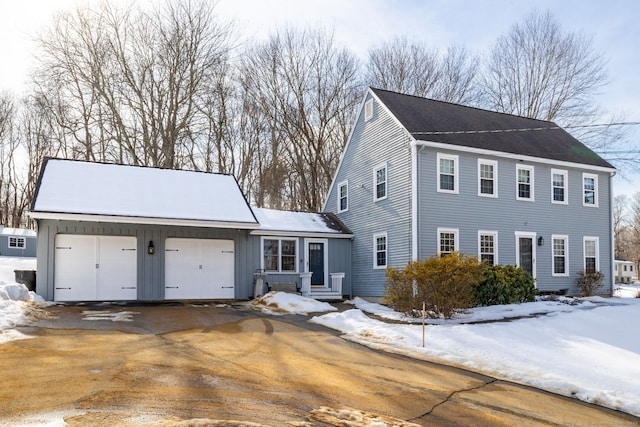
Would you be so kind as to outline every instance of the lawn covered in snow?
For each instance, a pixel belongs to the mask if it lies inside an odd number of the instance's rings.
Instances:
[[[346,338],[374,348],[464,367],[496,377],[528,385],[640,416],[640,298],[635,298],[640,288],[637,284],[617,288],[615,298],[596,297],[580,299],[560,297],[554,300],[541,300],[531,303],[475,308],[450,320],[431,320],[423,327],[420,319],[409,318],[382,305],[356,298],[351,302],[355,308],[340,312],[333,305],[291,294],[271,293],[251,302],[251,307],[272,314],[282,315],[317,313],[310,321],[342,332]],[[35,295],[14,284],[13,269],[35,269],[35,259],[0,257],[0,344],[3,340],[27,338],[14,329],[29,322],[25,314]]]

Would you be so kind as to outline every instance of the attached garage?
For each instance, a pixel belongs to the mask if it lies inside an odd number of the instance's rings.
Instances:
[[[59,234],[55,237],[54,301],[80,301],[137,300],[137,271],[136,238],[129,236],[102,236]]]
[[[230,240],[208,239],[168,238],[165,244],[165,299],[234,299],[235,269],[234,241]]]

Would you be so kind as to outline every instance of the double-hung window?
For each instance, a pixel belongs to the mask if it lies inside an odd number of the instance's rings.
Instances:
[[[385,163],[374,168],[373,175],[374,197],[374,201],[378,201],[387,198],[387,164]]]
[[[478,231],[478,257],[480,261],[489,265],[497,265],[497,231]]]
[[[599,237],[589,237],[585,236],[583,239],[584,261],[584,269],[585,273],[593,273],[599,270]]]
[[[567,185],[568,173],[566,170],[552,169],[551,172],[551,180],[552,186],[551,191],[552,193],[551,198],[551,202],[557,204],[568,204],[567,193]]]
[[[478,195],[486,197],[497,197],[498,193],[497,190],[497,161],[478,159]]]
[[[263,270],[270,272],[297,272],[297,265],[296,261],[297,257],[297,239],[273,238],[264,237],[263,240]]]
[[[437,154],[438,170],[438,192],[441,192],[458,194],[458,155],[448,155],[439,153]]]
[[[343,212],[348,210],[348,182],[344,181],[338,184],[338,198],[337,202],[338,206],[338,212]]]
[[[438,241],[438,254],[442,256],[450,254],[458,250],[458,229],[439,228],[437,229]]]
[[[387,268],[387,252],[388,248],[387,243],[387,233],[381,233],[373,235],[373,245],[374,251],[373,268],[378,269]]]
[[[516,168],[517,188],[516,189],[516,199],[519,200],[534,201],[534,167],[526,165],[517,165]]]
[[[564,235],[552,235],[552,249],[553,253],[552,264],[552,276],[568,276],[568,236]]]
[[[584,194],[583,203],[584,206],[589,206],[598,207],[598,176],[594,174],[583,173],[583,196]]]
[[[9,248],[18,249],[24,249],[26,246],[26,239],[23,237],[13,236],[9,236],[8,241],[8,246]]]

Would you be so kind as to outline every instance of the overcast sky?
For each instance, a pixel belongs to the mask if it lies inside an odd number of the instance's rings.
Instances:
[[[475,52],[481,53],[487,51],[496,39],[533,9],[550,10],[566,30],[582,32],[593,37],[594,46],[608,57],[609,83],[600,96],[599,101],[603,108],[612,113],[624,113],[628,121],[640,121],[640,0],[634,0],[421,0],[218,0],[217,9],[222,17],[234,20],[244,39],[263,37],[276,28],[284,26],[321,26],[333,29],[337,41],[350,49],[364,60],[370,46],[400,35],[423,41],[437,48],[445,48],[453,43],[460,44]],[[22,91],[34,53],[33,37],[35,33],[49,25],[54,12],[72,9],[76,4],[98,3],[98,0],[0,0],[0,89],[8,89],[18,94]],[[634,137],[640,150],[640,137]],[[111,0],[120,4],[128,0]],[[140,0],[146,4],[156,0]],[[640,131],[634,130],[633,135],[640,135]]]

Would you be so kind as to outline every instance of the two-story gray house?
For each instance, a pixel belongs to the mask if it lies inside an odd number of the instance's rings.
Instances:
[[[611,293],[614,275],[613,266],[611,205],[611,181],[616,169],[571,135],[553,123],[370,88],[366,94],[334,177],[324,209],[337,215],[354,234],[352,249],[352,291],[355,296],[384,296],[387,266],[402,266],[410,261],[455,251],[473,255],[490,264],[511,264],[521,266],[533,276],[539,291],[567,291],[570,295],[579,293],[574,281],[578,271],[600,271],[606,276],[600,293]]]

